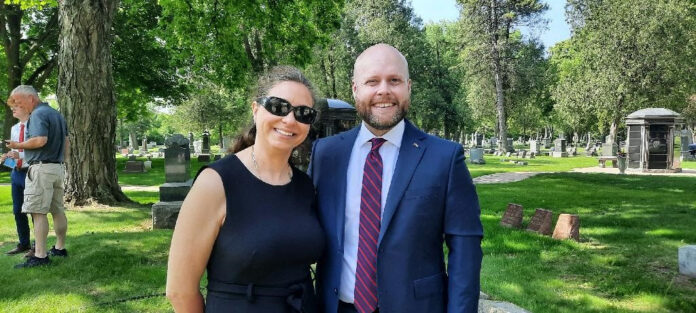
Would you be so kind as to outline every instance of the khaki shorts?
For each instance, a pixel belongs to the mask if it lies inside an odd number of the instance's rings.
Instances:
[[[62,164],[34,164],[29,167],[26,177],[24,195],[24,202],[22,208],[22,213],[36,213],[45,214],[50,213],[54,214],[64,212],[63,198],[64,192],[64,170]]]

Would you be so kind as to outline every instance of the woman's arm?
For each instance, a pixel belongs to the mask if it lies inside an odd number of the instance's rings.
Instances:
[[[204,301],[199,289],[201,279],[220,228],[224,222],[226,210],[225,194],[221,178],[218,173],[211,169],[205,169],[200,174],[183,202],[172,238],[168,263],[166,293],[176,312],[204,312]]]

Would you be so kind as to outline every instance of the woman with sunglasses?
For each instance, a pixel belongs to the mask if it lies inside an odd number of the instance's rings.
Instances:
[[[299,70],[285,65],[272,69],[259,79],[251,107],[253,114],[254,125],[246,135],[239,138],[230,155],[201,169],[181,208],[171,244],[167,278],[167,296],[177,312],[224,312],[279,313],[317,312],[309,266],[318,260],[324,248],[324,236],[316,215],[314,187],[309,177],[288,162],[293,149],[304,141],[317,114],[313,108],[314,96],[312,86]],[[205,304],[199,289],[201,276],[206,268],[208,284]]]

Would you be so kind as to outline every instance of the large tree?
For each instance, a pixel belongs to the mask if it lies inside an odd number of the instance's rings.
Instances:
[[[111,28],[118,5],[118,1],[63,0],[59,5],[60,19],[60,40],[58,91],[58,102],[67,122],[70,142],[70,156],[67,162],[67,172],[66,199],[79,206],[93,201],[104,203],[128,200],[119,188],[116,171],[114,141],[115,141],[116,115],[111,49],[112,37]]]
[[[280,63],[302,66],[310,61],[313,47],[328,39],[327,33],[331,32],[337,25],[342,1],[312,1],[308,0],[294,1],[260,0],[241,1],[233,0],[209,0],[195,1],[161,0],[160,3],[163,7],[164,39],[169,47],[178,51],[177,60],[181,66],[180,74],[188,77],[203,76],[231,88],[243,88],[257,75],[269,67]]]
[[[507,134],[506,94],[509,86],[509,72],[508,68],[512,59],[512,51],[510,43],[511,35],[518,26],[532,26],[540,22],[541,14],[547,9],[547,5],[538,0],[457,0],[462,7],[460,21],[462,26],[464,43],[467,47],[464,56],[470,67],[469,71],[473,77],[472,81],[479,82],[472,86],[471,91],[481,90],[486,91],[491,89],[488,85],[492,81],[494,88],[494,98],[489,101],[494,104],[496,115],[496,127],[499,140],[499,150],[504,150]]]
[[[568,66],[563,75],[559,76],[559,82],[553,96],[562,105],[569,107],[582,107],[597,112],[593,121],[598,121],[600,129],[614,138],[623,118],[634,110],[649,107],[663,107],[681,111],[687,104],[687,99],[696,92],[693,79],[696,75],[696,5],[687,1],[674,0],[658,1],[623,0],[572,0],[568,12],[576,12],[571,17],[576,20],[573,39],[568,43],[564,64]]]
[[[37,1],[14,1],[0,1],[0,41],[2,41],[2,53],[5,57],[3,68],[5,72],[2,76],[6,89],[1,87],[0,101],[5,102],[9,92],[20,84],[30,84],[40,91],[44,84],[54,71],[56,63],[58,28],[58,11],[54,6],[40,7]],[[2,136],[7,139],[10,135],[10,130],[14,120],[10,108],[3,105],[3,123]]]

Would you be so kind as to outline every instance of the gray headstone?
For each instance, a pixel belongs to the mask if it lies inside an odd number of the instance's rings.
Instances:
[[[511,138],[507,138],[506,144],[506,151],[510,152],[514,152],[515,150],[514,151],[513,139]]]
[[[160,201],[163,202],[179,201],[183,201],[191,187],[194,179],[190,179],[185,182],[181,182],[165,183],[159,187],[160,195]]]
[[[189,132],[189,137],[188,139],[189,151],[195,151],[194,148],[194,137],[192,132]]]
[[[140,149],[140,154],[146,154],[148,152],[147,139],[143,137],[142,142]]]
[[[194,149],[194,153],[197,154],[201,154],[202,152],[202,140],[195,140],[193,144]]]
[[[604,144],[603,143],[601,151],[603,157],[604,156],[616,156],[618,151],[618,145],[612,142],[608,142]]]
[[[474,164],[485,164],[484,157],[484,150],[481,148],[471,148],[470,151],[470,162]]]
[[[176,223],[181,206],[184,201],[176,201],[172,202],[159,202],[153,205],[152,207],[153,229],[173,229]]]
[[[696,278],[696,245],[688,245],[686,246],[679,247],[678,254],[679,272],[684,275]]]
[[[188,148],[188,140],[183,137],[183,135],[177,134],[167,138],[166,143],[167,147],[165,150],[165,182],[185,182],[189,180],[190,160],[190,152]]]
[[[144,161],[134,160],[136,161],[127,161],[125,166],[124,173],[141,173],[145,172],[145,170]]]
[[[530,152],[538,153],[540,149],[539,150],[539,145],[537,140],[531,140],[529,141],[530,147]]]
[[[566,151],[566,140],[563,138],[559,138],[554,141],[554,145],[552,155],[554,157],[566,157],[569,155]]]

